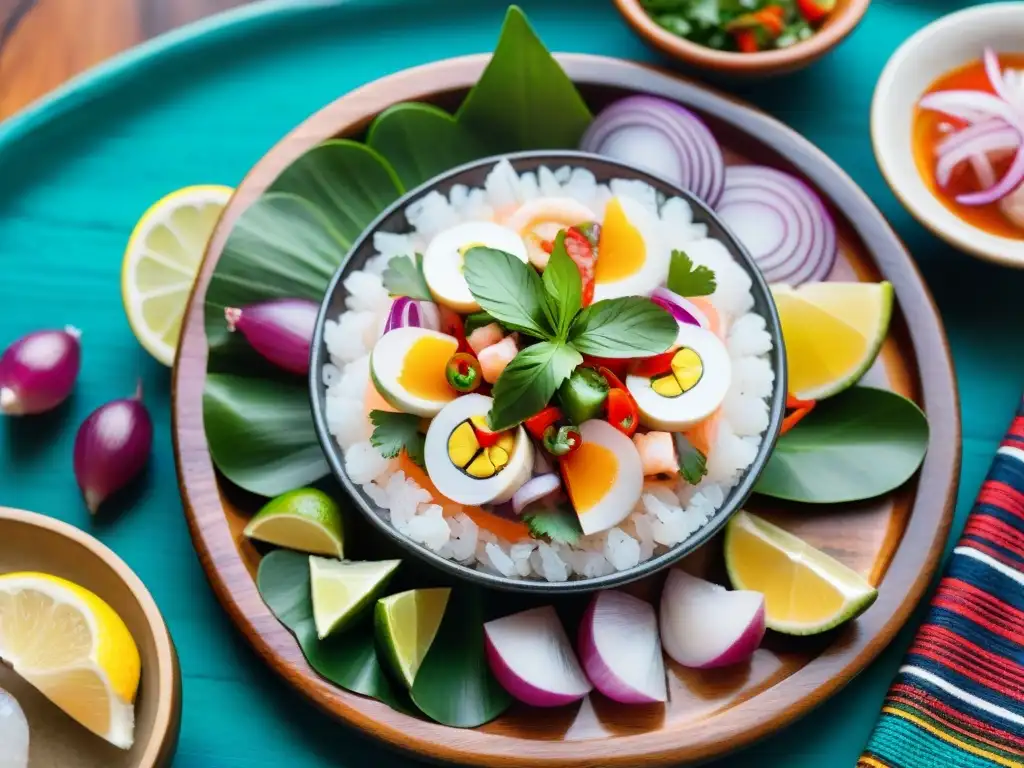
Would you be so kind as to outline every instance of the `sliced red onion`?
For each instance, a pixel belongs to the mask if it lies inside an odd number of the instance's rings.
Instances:
[[[726,172],[726,187],[717,209],[720,218],[747,249],[769,282],[783,282],[794,286],[810,281],[824,280],[832,270],[838,251],[838,241],[834,221],[819,196],[801,180],[771,167],[751,166],[731,166]]]
[[[710,323],[707,317],[694,303],[664,287],[659,287],[652,292],[651,297],[652,301],[670,312],[680,325],[695,325],[706,329],[710,327]]]
[[[440,331],[440,313],[437,305],[432,302],[426,301],[419,301],[418,305],[420,313],[420,321],[421,327],[435,331]]]
[[[410,327],[422,327],[420,308],[417,301],[408,297],[400,296],[393,301],[383,333],[386,333],[397,328]]]
[[[561,486],[561,480],[557,474],[551,473],[534,477],[522,485],[512,497],[512,504],[515,514],[520,515],[530,505],[545,498],[558,490]]]
[[[980,132],[966,142],[961,142],[939,156],[935,171],[937,183],[943,187],[948,185],[956,167],[975,156],[986,156],[990,153],[1018,149],[1021,145],[1021,135],[1019,131],[1004,124],[1001,128],[984,132]],[[994,179],[987,184],[981,184],[986,189],[991,188],[995,183]]]
[[[1004,79],[1003,73],[996,52],[990,47],[986,47],[983,56],[983,60],[986,74],[997,96],[1009,104],[1014,104],[1014,100],[1008,89]]]
[[[0,412],[10,415],[39,414],[53,409],[65,400],[73,390],[80,368],[81,356],[80,331],[68,325],[64,330],[47,330],[31,333],[14,342],[0,357]]]
[[[725,165],[720,147],[711,132],[700,118],[677,103],[657,97],[638,95],[621,99],[605,109],[595,118],[581,140],[580,149],[613,158],[664,177],[714,207],[720,198],[725,182]]]
[[[936,154],[941,156],[959,148],[965,144],[992,133],[1007,129],[1009,126],[1003,119],[994,118],[972,124],[961,130],[956,130],[952,132],[936,145]]]
[[[956,201],[964,205],[973,206],[981,206],[995,202],[1010,194],[1024,182],[1024,148],[1019,148],[1010,167],[1004,175],[995,185],[978,192],[963,194],[956,197]]]
[[[270,362],[285,370],[298,374],[305,374],[309,372],[310,349],[319,307],[316,303],[303,299],[286,298],[270,300],[248,306],[242,309],[232,308],[224,309],[229,331],[240,331],[256,351]]]
[[[997,180],[994,169],[990,161],[986,155],[973,155],[968,159],[979,183],[982,188],[988,188],[994,185]]]
[[[149,459],[153,436],[153,424],[142,399],[141,382],[134,397],[109,402],[97,409],[83,422],[77,434],[74,447],[74,472],[89,512],[94,513],[109,496],[124,487],[142,471]]]
[[[546,452],[541,450],[534,450],[534,456],[533,475],[540,475],[546,474],[554,472],[551,464],[546,457]]]
[[[964,90],[937,91],[926,95],[918,103],[922,109],[939,112],[972,123],[998,116],[1011,125],[1019,122],[1020,117],[1010,104],[995,95],[980,91]]]

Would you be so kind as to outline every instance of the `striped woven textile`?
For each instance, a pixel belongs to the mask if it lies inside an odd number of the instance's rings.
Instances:
[[[923,623],[888,693],[882,713],[858,766],[864,768],[983,768],[1024,765],[1024,401],[997,454]]]

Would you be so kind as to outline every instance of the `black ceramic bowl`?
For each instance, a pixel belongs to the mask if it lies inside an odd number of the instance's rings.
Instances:
[[[784,415],[786,380],[781,325],[767,284],[747,252],[706,205],[692,195],[655,176],[617,161],[586,153],[560,150],[527,152],[482,159],[447,172],[413,190],[386,208],[353,245],[347,257],[331,280],[321,306],[313,340],[310,377],[311,400],[316,432],[330,467],[372,525],[420,559],[452,575],[488,587],[532,593],[578,593],[616,586],[648,576],[674,563],[707,542],[747,500],[775,445]],[[326,387],[322,379],[322,369],[329,359],[323,336],[325,320],[337,318],[345,309],[344,300],[348,294],[342,283],[352,271],[359,270],[374,253],[373,236],[377,231],[403,233],[411,230],[405,215],[406,206],[435,190],[447,195],[453,186],[460,184],[473,188],[482,187],[487,174],[502,157],[508,159],[519,175],[546,166],[553,169],[566,165],[585,168],[594,173],[599,183],[621,178],[642,180],[667,197],[681,197],[691,204],[694,222],[708,225],[708,236],[720,240],[753,280],[754,310],[765,318],[774,343],[770,361],[775,374],[769,425],[755,459],[719,509],[702,527],[673,548],[628,570],[593,578],[576,578],[563,582],[510,578],[469,567],[442,557],[398,532],[381,515],[379,508],[346,474],[342,449],[328,430],[325,414]]]

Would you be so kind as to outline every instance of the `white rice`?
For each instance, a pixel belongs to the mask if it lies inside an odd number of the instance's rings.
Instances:
[[[406,216],[412,228],[409,234],[377,233],[374,237],[375,256],[345,280],[347,310],[335,321],[327,321],[323,337],[331,359],[321,373],[327,392],[326,417],[329,429],[343,449],[346,469],[353,482],[360,485],[385,518],[402,534],[449,559],[503,576],[564,581],[574,576],[595,577],[626,570],[686,540],[708,521],[755,458],[769,421],[767,399],[773,391],[774,375],[767,357],[773,345],[764,319],[753,312],[752,281],[720,242],[708,238],[705,225],[694,224],[691,206],[681,198],[665,199],[645,182],[614,179],[609,185],[599,184],[588,170],[566,167],[518,175],[507,161],[501,161],[488,175],[483,190],[454,186],[447,198],[435,191],[407,207]],[[673,248],[683,248],[693,261],[716,271],[717,289],[710,299],[720,315],[733,368],[732,383],[724,403],[719,429],[707,462],[708,473],[697,486],[648,478],[636,509],[618,527],[582,538],[575,547],[528,538],[518,542],[502,541],[489,531],[479,528],[457,503],[434,498],[370,445],[371,425],[363,403],[369,379],[369,354],[384,326],[391,302],[380,278],[390,258],[422,251],[437,232],[464,221],[487,219],[537,197],[572,197],[602,215],[607,201],[614,195],[633,197],[659,216],[665,239]]]

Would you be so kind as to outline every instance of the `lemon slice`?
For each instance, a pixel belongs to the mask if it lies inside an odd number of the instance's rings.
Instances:
[[[838,393],[855,383],[868,369],[876,358],[888,331],[894,296],[891,283],[842,283],[825,282],[805,284],[796,289],[780,284],[772,285],[772,292],[781,320],[787,360],[790,393],[799,399],[822,399]]]
[[[134,702],[140,681],[141,663],[138,649],[125,624],[112,608],[90,591],[57,577],[40,573],[13,573],[0,576],[0,656],[23,678],[84,727],[121,749],[130,749],[134,738]]]
[[[362,612],[381,592],[401,561],[393,560],[374,562],[361,562],[343,561],[311,556],[309,560],[311,577],[311,593],[314,621],[320,640],[342,629]]]
[[[272,499],[255,515],[243,531],[247,537],[278,546],[306,553],[339,558],[343,557],[342,516],[338,505],[323,492],[312,488],[303,488],[288,492]]]
[[[186,305],[209,239],[233,191],[226,186],[203,185],[186,187],[169,194],[152,205],[136,224],[128,243],[122,265],[122,298],[129,323],[135,336],[145,349],[160,362],[169,366],[173,363]]]
[[[421,664],[436,636],[446,609],[451,590],[447,588],[431,588],[406,591],[377,600],[375,611],[376,636],[386,653],[385,657],[398,677],[407,687],[411,688]]]
[[[735,589],[759,591],[765,596],[766,623],[769,628],[782,633],[794,635],[809,635],[823,632],[859,615],[875,601],[878,591],[856,572],[795,536],[752,514],[740,510],[729,522],[725,536],[725,558],[728,574]]]

